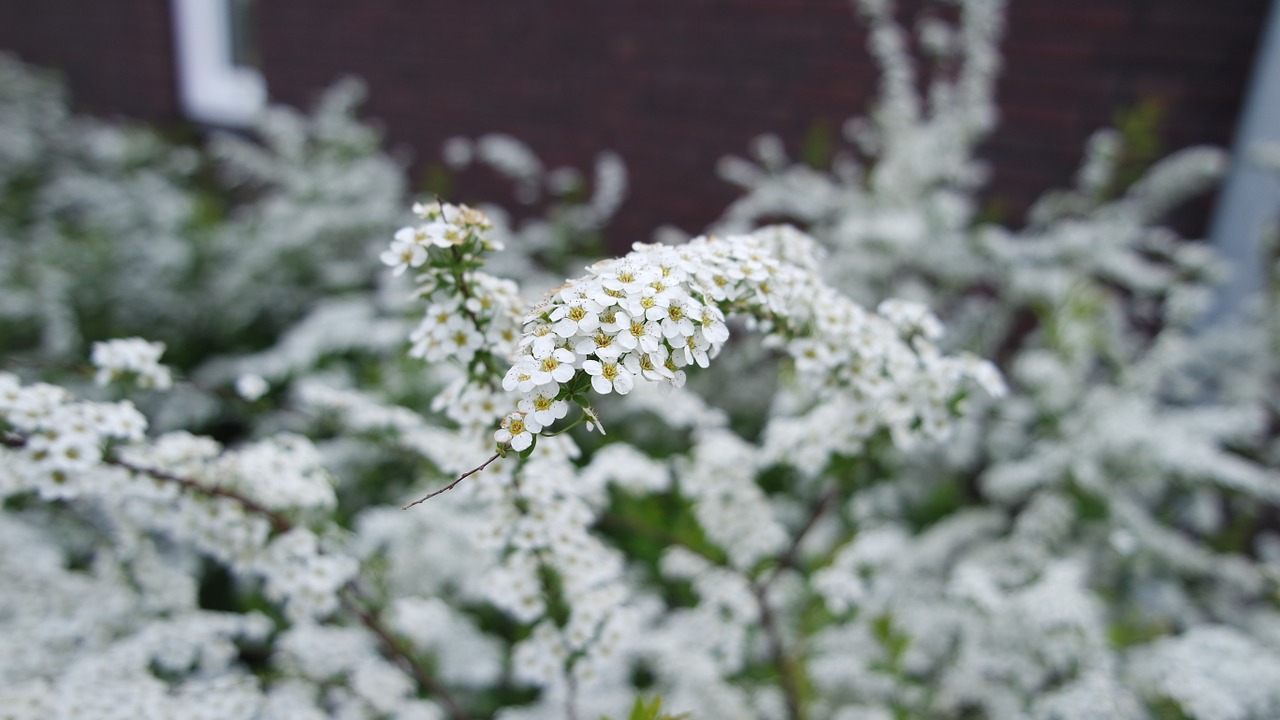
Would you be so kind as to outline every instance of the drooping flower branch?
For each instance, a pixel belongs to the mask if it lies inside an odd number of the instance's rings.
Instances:
[[[503,415],[494,436],[498,451],[474,470],[458,477],[445,491],[510,450],[525,454],[545,435],[577,405],[583,413],[573,421],[600,425],[589,395],[627,394],[641,381],[682,388],[688,367],[708,367],[730,338],[729,318],[740,317],[793,359],[798,376],[812,392],[850,396],[868,408],[864,422],[889,428],[899,444],[945,436],[967,383],[973,381],[991,395],[1004,394],[1003,380],[991,364],[968,355],[946,356],[935,346],[942,325],[923,305],[895,300],[884,302],[877,313],[866,310],[821,280],[822,250],[813,239],[791,227],[776,226],[741,235],[696,238],[680,246],[638,244],[625,256],[596,263],[582,276],[551,292],[523,316],[523,332],[515,339],[519,302],[515,285],[481,272],[486,253],[502,246],[485,238],[490,221],[475,209],[437,202],[413,207],[424,223],[401,229],[381,259],[399,274],[410,268],[420,269],[418,294],[428,302],[425,316],[411,335],[411,354],[432,361],[450,359],[466,369],[466,378],[440,398],[449,410],[481,425],[493,421],[497,358],[510,356],[510,365],[501,378],[501,389],[518,395],[515,408]],[[459,412],[463,397],[479,393],[489,398],[490,413]]]
[[[966,381],[973,380],[991,395],[1004,394],[1003,382],[993,365],[972,356],[944,356],[933,343],[941,334],[940,322],[923,306],[903,301],[886,301],[877,313],[868,311],[823,282],[818,273],[822,257],[815,241],[790,227],[768,227],[748,235],[696,238],[681,246],[638,245],[631,254],[591,266],[587,275],[569,282],[528,313],[512,364],[503,379],[503,389],[520,394],[516,411],[507,415],[494,439],[520,452],[531,448],[536,437],[564,417],[570,404],[590,408],[589,393],[626,395],[639,380],[683,387],[688,366],[707,367],[729,339],[728,318],[739,317],[766,334],[766,341],[790,355],[800,378],[812,391],[845,393],[878,406],[877,423],[889,427],[903,443],[915,437],[943,437]]]

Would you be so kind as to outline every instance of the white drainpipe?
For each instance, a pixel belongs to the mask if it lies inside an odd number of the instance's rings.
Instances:
[[[1239,311],[1263,289],[1267,271],[1262,258],[1261,232],[1265,224],[1280,217],[1280,180],[1249,163],[1253,147],[1262,142],[1280,143],[1280,0],[1273,0],[1269,16],[1263,29],[1248,91],[1234,141],[1232,166],[1224,182],[1210,225],[1210,238],[1221,255],[1231,263],[1231,278],[1218,289],[1210,322]]]

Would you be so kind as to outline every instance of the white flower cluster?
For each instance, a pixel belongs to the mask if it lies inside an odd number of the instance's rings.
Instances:
[[[748,571],[763,559],[781,551],[787,540],[786,530],[773,514],[764,493],[753,480],[761,468],[760,456],[755,447],[726,430],[700,432],[688,462],[679,467],[679,490],[692,501],[694,513],[709,539],[725,550],[730,566],[741,571]]]
[[[919,426],[925,436],[943,436],[950,414],[947,403],[957,395],[965,378],[973,378],[992,396],[1005,391],[995,367],[971,357],[944,358],[929,341],[941,333],[941,325],[925,307],[897,300],[882,305],[889,319],[870,313],[822,282],[812,269],[820,265],[816,241],[791,228],[768,227],[749,235],[696,238],[681,246],[641,245],[624,257],[595,264],[587,276],[569,282],[525,316],[525,327],[512,365],[503,378],[503,389],[521,393],[517,411],[506,416],[494,439],[520,452],[531,446],[535,436],[566,415],[569,401],[584,405],[587,385],[598,394],[628,394],[638,379],[682,388],[688,366],[707,367],[730,336],[725,313],[745,315],[794,358],[798,372],[816,387],[838,387],[864,398],[898,397],[897,410],[883,417],[904,436]]]
[[[108,442],[133,442],[141,439],[146,427],[146,420],[130,402],[97,403],[74,400],[68,391],[56,386],[40,383],[25,386],[12,374],[0,372],[0,429],[11,429],[25,438],[21,445],[5,452],[17,456],[0,463],[0,497],[33,489],[48,500],[75,494],[87,471],[99,465]]]
[[[1188,716],[1199,718],[1230,718],[1273,717],[1280,713],[1280,658],[1273,645],[1230,626],[1205,624],[1178,635],[1157,640],[1137,654],[1132,669],[1137,684],[1155,695],[1174,699]],[[1275,633],[1274,622],[1270,628],[1258,628],[1260,637]]]
[[[322,553],[318,536],[304,528],[296,528],[273,539],[252,563],[252,570],[264,578],[266,598],[282,604],[288,617],[295,622],[325,618],[339,608],[339,591],[358,574],[359,568],[357,561],[349,556]]]
[[[482,349],[499,356],[514,343],[521,304],[515,284],[477,271],[466,275],[467,295],[461,296],[439,288],[424,292],[429,303],[423,318],[410,335],[411,344],[410,355],[434,362],[452,358],[466,367]]]
[[[276,685],[273,690],[279,697],[275,714],[267,714],[268,720],[308,720],[335,717],[357,718],[390,717],[418,720],[442,720],[444,712],[431,701],[415,698],[411,681],[390,661],[381,655],[373,637],[355,627],[335,627],[302,623],[290,628],[281,634],[279,642],[279,663],[294,679],[289,683]]]
[[[489,602],[533,627],[531,634],[513,648],[514,672],[519,680],[547,688],[550,697],[567,689],[566,682],[583,687],[613,687],[629,671],[628,648],[635,638],[632,592],[624,582],[624,559],[592,533],[590,525],[600,512],[583,497],[596,494],[582,486],[562,450],[571,448],[571,439],[564,436],[540,444],[536,453],[523,464],[519,476],[510,482],[509,501],[493,515],[492,538],[502,544],[504,559],[483,577],[477,588]],[[559,579],[559,592],[550,596],[541,578],[549,570]],[[568,613],[559,619],[555,614],[556,594]],[[589,710],[593,718],[607,711],[607,707],[593,704]]]
[[[747,271],[759,280],[768,274],[763,251],[751,254],[751,241],[737,242],[699,238],[680,248],[638,245],[635,251],[621,258],[597,263],[586,277],[570,282],[525,316],[525,329],[512,365],[503,378],[503,389],[522,393],[518,411],[508,416],[494,438],[520,451],[531,446],[533,435],[567,414],[567,400],[580,398],[588,385],[597,393],[627,395],[638,380],[661,381],[678,388],[685,383],[684,367],[695,364],[706,367],[730,335],[719,304],[748,299]]]
[[[210,480],[220,487],[230,487],[272,509],[298,508],[331,509],[337,505],[332,479],[322,468],[320,455],[309,439],[297,435],[279,434],[266,440],[250,444],[224,453],[209,473]]]
[[[660,559],[660,571],[666,579],[689,582],[700,599],[696,606],[673,610],[639,639],[642,654],[667,688],[662,698],[674,708],[697,708],[712,716],[740,718],[786,717],[785,711],[759,696],[752,697],[749,691],[725,679],[742,672],[760,650],[751,643],[750,631],[761,627],[760,607],[746,576],[682,547],[671,547]]]
[[[239,376],[236,380],[234,386],[236,393],[243,399],[250,402],[256,401],[264,396],[270,389],[270,384],[260,375],[251,373],[247,373]]]
[[[457,661],[440,665],[441,679],[472,687],[483,687],[496,681],[502,675],[503,657],[501,646],[494,638],[481,632],[465,614],[459,612],[439,597],[410,596],[397,599],[389,613],[389,624],[418,648],[440,654],[446,652]]]
[[[263,514],[288,509],[329,510],[337,503],[330,478],[320,465],[320,455],[306,437],[282,434],[233,450],[224,450],[217,442],[183,432],[168,433],[148,443],[145,438],[146,420],[130,402],[100,403],[77,400],[63,388],[45,384],[22,385],[14,375],[0,372],[0,429],[10,431],[0,452],[0,498],[33,491],[44,500],[92,499],[111,509],[115,520],[149,529],[196,548],[239,572],[265,578],[267,597],[282,602],[292,618],[324,617],[337,609],[337,594],[359,569],[354,560],[338,554],[322,553],[315,535],[299,527],[272,539],[269,525],[282,523]]]
[[[492,222],[481,212],[463,205],[415,203],[414,210],[425,222],[398,230],[390,248],[382,254],[382,261],[399,274],[410,268],[425,268],[417,280],[418,294],[426,300],[427,307],[423,318],[411,334],[411,355],[431,362],[452,359],[467,368],[481,351],[491,357],[507,352],[514,342],[521,303],[515,283],[495,278],[478,270],[484,253],[501,248],[501,244],[487,237]]]
[[[97,369],[94,381],[101,386],[124,377],[133,377],[140,387],[167,390],[172,386],[172,377],[169,368],[160,364],[159,360],[165,349],[164,343],[147,341],[141,338],[125,338],[93,343],[91,362]]]
[[[429,247],[448,249],[462,245],[474,236],[490,228],[490,221],[479,211],[464,205],[433,203],[415,203],[413,210],[424,222],[416,226],[406,226],[396,232],[391,247],[379,256],[383,263],[393,268],[393,272],[398,276],[410,268],[418,268],[427,263]]]

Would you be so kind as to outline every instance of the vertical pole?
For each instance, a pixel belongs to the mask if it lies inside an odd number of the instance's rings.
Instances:
[[[1273,0],[1268,19],[1263,27],[1251,80],[1232,149],[1233,161],[1220,193],[1210,226],[1210,238],[1218,251],[1231,265],[1231,276],[1217,291],[1208,322],[1214,322],[1244,309],[1245,304],[1262,291],[1267,273],[1261,247],[1261,233],[1266,224],[1280,219],[1280,181],[1249,162],[1250,156],[1261,142],[1280,143],[1280,0]]]

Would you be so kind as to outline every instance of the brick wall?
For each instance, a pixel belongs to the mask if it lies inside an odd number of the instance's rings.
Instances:
[[[314,0],[274,0],[264,6],[264,63],[271,91],[292,102],[304,102],[331,77],[346,71],[365,77],[371,84],[370,115],[382,118],[391,136],[416,148],[418,159],[433,158],[445,137],[500,131],[522,138],[550,163],[587,166],[599,149],[616,149],[629,165],[633,192],[621,215],[614,241],[648,240],[652,228],[663,221],[699,230],[734,196],[731,188],[714,177],[714,162],[725,153],[742,152],[751,138],[767,130],[798,139],[820,118],[837,124],[868,95],[875,77],[848,8],[838,0],[782,0],[750,2],[571,0],[500,3],[445,0],[425,10],[413,1],[385,2],[350,13],[313,12]],[[472,172],[462,180],[464,193],[481,187]],[[310,36],[334,37],[322,47],[312,46]]]
[[[995,166],[995,191],[1024,205],[1045,187],[1068,182],[1088,136],[1094,129],[1110,124],[1117,113],[1151,101],[1162,107],[1161,145],[1166,152],[1198,143],[1229,145],[1269,1],[1237,0],[1215,3],[1198,0],[1075,0],[1071,3],[1027,0],[1011,2],[1004,50],[1007,60],[999,90],[1002,120],[998,135],[984,150]]]
[[[13,53],[29,63],[57,68],[67,81],[78,110],[106,115],[122,115],[166,122],[180,118],[175,76],[168,0],[0,0],[0,49]]]
[[[768,130],[780,134],[795,154],[818,126],[837,131],[844,118],[864,111],[877,79],[847,0],[519,0],[376,0],[261,0],[259,19],[264,72],[273,99],[304,106],[337,77],[355,73],[370,82],[371,97],[363,112],[383,125],[393,146],[410,148],[419,165],[435,160],[445,137],[505,131],[528,142],[548,163],[587,166],[598,149],[616,149],[628,161],[633,188],[613,239],[621,245],[646,238],[656,224],[668,222],[696,232],[734,197],[733,189],[713,176],[718,157],[742,153],[751,137]],[[1163,106],[1165,151],[1199,142],[1228,143],[1269,0],[1012,0],[1004,48],[1006,64],[999,87],[1002,127],[982,151],[996,169],[989,197],[1003,202],[1013,220],[1040,191],[1069,182],[1089,133],[1146,99]],[[167,0],[0,0],[0,47],[14,50],[30,61],[62,67],[80,108],[166,120],[178,115]],[[472,170],[458,179],[460,198],[488,197],[503,186]]]
[[[718,157],[743,152],[750,138],[764,131],[777,132],[795,153],[818,124],[835,130],[846,117],[863,111],[874,90],[875,73],[864,49],[864,37],[846,0],[523,0],[517,3],[395,0],[357,5],[336,0],[271,0],[262,7],[264,68],[273,96],[305,104],[331,79],[345,72],[364,76],[372,86],[368,114],[382,119],[392,139],[415,148],[418,160],[434,160],[445,137],[502,131],[524,139],[549,162],[585,165],[601,147],[619,150],[632,172],[633,194],[618,221],[622,244],[644,238],[661,221],[698,231],[733,197],[733,190],[713,176]],[[1201,142],[1228,143],[1268,0],[1073,0],[1014,0],[1008,18],[1005,70],[999,88],[1002,128],[982,151],[996,168],[991,195],[1016,217],[1042,190],[1069,182],[1089,133],[1146,100],[1163,107],[1165,150]],[[464,175],[461,192],[491,193],[495,185]]]

